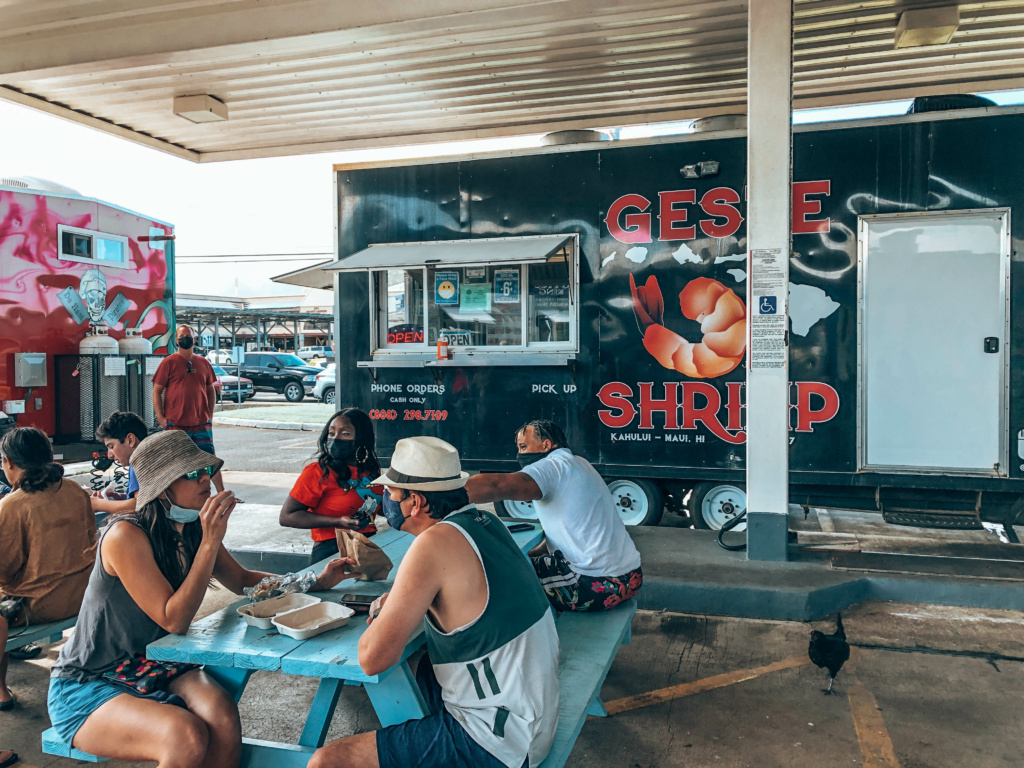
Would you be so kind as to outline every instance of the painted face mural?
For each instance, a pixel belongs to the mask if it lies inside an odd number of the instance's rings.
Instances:
[[[79,289],[79,294],[87,308],[90,320],[97,324],[101,322],[106,307],[107,283],[105,276],[99,269],[94,268],[87,271],[82,277]]]

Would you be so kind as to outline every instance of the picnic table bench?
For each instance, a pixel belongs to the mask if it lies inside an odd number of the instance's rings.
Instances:
[[[406,660],[426,642],[421,626],[410,638],[398,664],[380,675],[367,676],[358,665],[358,642],[367,625],[358,614],[346,626],[303,641],[247,625],[235,610],[249,601],[241,600],[192,624],[186,635],[169,635],[148,646],[146,656],[152,660],[200,663],[238,702],[254,670],[272,671],[321,678],[297,745],[243,738],[242,765],[248,768],[304,768],[313,752],[324,744],[343,684],[363,685],[383,726],[425,716],[429,712]],[[388,529],[373,538],[396,565],[387,580],[373,582],[345,581],[333,590],[317,594],[324,600],[339,601],[343,594],[379,595],[390,589],[400,561],[413,541],[413,536]],[[101,760],[63,743],[52,728],[43,733],[43,753],[96,762]],[[538,528],[511,534],[524,554],[542,541],[542,531]]]
[[[561,768],[565,765],[588,715],[607,717],[600,695],[601,688],[620,647],[630,642],[632,620],[637,608],[636,599],[630,600],[610,610],[597,613],[562,613],[557,620],[556,626],[559,638],[559,681],[560,695],[557,730],[549,752],[538,768]]]
[[[11,627],[9,636],[4,649],[5,653],[41,639],[51,643],[58,642],[62,639],[64,630],[75,627],[77,616],[70,618],[54,622],[39,624],[30,624],[27,628]]]

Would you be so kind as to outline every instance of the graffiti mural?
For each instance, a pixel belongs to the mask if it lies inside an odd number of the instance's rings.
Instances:
[[[107,324],[114,339],[122,338],[126,329],[139,329],[156,353],[165,353],[169,329],[173,325],[171,264],[173,249],[167,246],[174,233],[171,226],[93,200],[0,189],[0,400],[27,398],[26,392],[14,387],[13,354],[20,352],[45,352],[48,356],[48,387],[34,392],[32,398],[43,398],[40,408],[29,402],[18,424],[37,426],[52,435],[54,427],[53,378],[53,355],[74,354],[92,324]],[[128,238],[128,268],[60,259],[58,225],[74,227]]]

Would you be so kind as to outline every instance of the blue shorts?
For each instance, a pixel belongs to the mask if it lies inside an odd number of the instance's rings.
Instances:
[[[168,429],[183,431],[187,433],[199,449],[211,454],[215,454],[215,450],[213,440],[212,425],[209,424],[200,426],[192,427],[178,426],[168,421]]]
[[[376,732],[376,745],[380,768],[405,768],[411,764],[421,768],[505,768],[504,764],[475,742],[463,728],[444,708],[440,688],[428,657],[424,656],[418,665],[416,679],[432,714],[426,717],[383,728]]]
[[[70,678],[51,676],[47,704],[51,723],[64,743],[70,746],[77,732],[91,714],[109,700],[126,693],[123,689],[102,680],[83,682]]]

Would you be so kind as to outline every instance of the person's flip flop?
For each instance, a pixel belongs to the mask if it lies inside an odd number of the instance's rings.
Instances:
[[[19,757],[15,752],[8,750],[0,750],[0,768],[6,768],[12,765],[18,761]]]
[[[0,712],[9,711],[14,708],[17,701],[16,697],[12,695],[11,699],[5,702],[0,702]],[[4,768],[1,764],[0,768]]]

